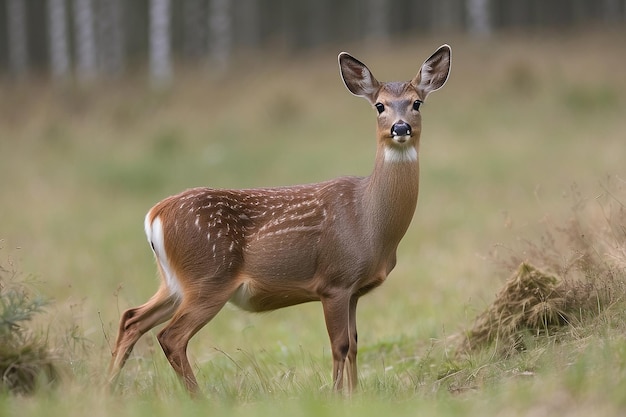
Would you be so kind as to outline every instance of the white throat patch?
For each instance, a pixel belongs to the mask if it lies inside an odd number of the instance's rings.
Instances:
[[[418,157],[418,152],[414,146],[398,147],[393,146],[391,147],[385,147],[384,152],[384,160],[391,163],[404,162],[413,162],[417,161]]]

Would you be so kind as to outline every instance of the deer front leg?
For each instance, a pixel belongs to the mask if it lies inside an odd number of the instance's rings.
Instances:
[[[357,358],[358,341],[356,319],[356,311],[358,299],[358,295],[353,295],[350,300],[349,309],[349,347],[348,354],[346,359],[348,383],[348,388],[349,392],[354,392],[358,387]]]
[[[344,371],[351,344],[349,327],[350,295],[341,294],[335,295],[322,298],[322,302],[327,330],[329,335],[333,360],[333,386],[336,391],[341,391],[343,387]],[[353,388],[349,385],[349,389]]]

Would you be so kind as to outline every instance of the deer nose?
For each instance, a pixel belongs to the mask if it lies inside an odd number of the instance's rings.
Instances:
[[[403,121],[400,121],[396,123],[391,127],[391,135],[399,137],[403,136],[407,136],[411,135],[411,128],[409,124]]]

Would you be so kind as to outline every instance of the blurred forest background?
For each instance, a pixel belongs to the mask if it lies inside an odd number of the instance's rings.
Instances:
[[[158,85],[166,84],[174,75],[174,62],[207,65],[214,70],[226,71],[236,51],[271,49],[294,53],[332,43],[352,41],[382,41],[423,33],[455,32],[478,36],[491,36],[503,29],[573,28],[591,25],[602,26],[621,26],[626,20],[626,0],[328,0],[306,1],[282,0],[132,0],[0,0],[0,72],[18,78],[44,74],[58,80],[76,80],[83,83],[105,78],[118,77],[130,70],[139,68],[148,70],[153,82]]]
[[[626,70],[626,0],[0,0],[0,325],[9,282],[28,280],[49,304],[30,325],[65,376],[57,390],[41,390],[31,397],[0,395],[0,416],[68,417],[205,415],[246,416],[416,416],[533,416],[626,415]],[[379,79],[407,79],[442,42],[453,46],[452,74],[445,88],[426,102],[420,156],[420,201],[411,227],[400,246],[393,278],[359,304],[359,364],[362,393],[346,404],[329,401],[331,353],[319,302],[252,316],[227,307],[189,344],[192,361],[210,402],[189,402],[152,333],[138,343],[119,383],[119,394],[103,395],[102,386],[122,311],[145,301],[157,287],[156,268],[142,229],[145,212],[156,202],[187,187],[248,188],[316,182],[342,175],[368,175],[375,155],[375,110],[346,92],[338,73],[336,54],[345,49],[364,61]],[[511,355],[497,342],[465,357],[452,357],[451,337],[466,332],[523,260],[565,279],[578,279],[593,293],[578,292],[594,305],[557,329],[519,330],[526,348]],[[10,346],[0,333],[0,375],[3,348]],[[602,307],[601,290],[614,288]]]

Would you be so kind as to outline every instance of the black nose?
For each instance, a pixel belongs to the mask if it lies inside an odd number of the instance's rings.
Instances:
[[[399,122],[394,124],[391,129],[391,135],[394,136],[407,136],[411,134],[411,129],[410,125],[405,122],[401,121]]]

